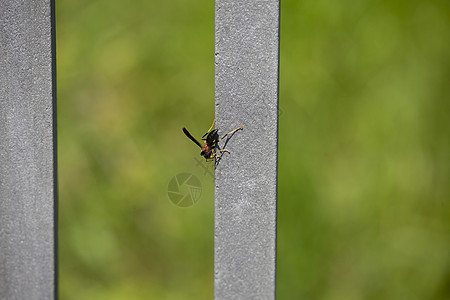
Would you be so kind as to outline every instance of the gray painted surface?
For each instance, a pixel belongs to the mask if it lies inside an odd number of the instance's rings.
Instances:
[[[56,297],[55,236],[56,155],[55,130],[55,100],[54,17],[53,3],[49,0],[45,1],[31,0],[27,1],[11,0],[0,1],[0,299],[52,299]]]
[[[275,299],[276,251],[276,214],[277,180],[278,112],[279,27],[279,14],[280,4],[278,0],[256,1],[217,0],[215,8],[216,17],[215,60],[216,68],[215,79],[216,127],[221,135],[240,126],[245,127],[233,135],[226,145],[231,154],[225,154],[216,169],[215,192],[215,299]]]

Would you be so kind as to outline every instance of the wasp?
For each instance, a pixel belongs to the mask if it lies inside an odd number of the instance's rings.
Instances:
[[[226,149],[220,149],[219,144],[225,137],[243,128],[242,126],[235,129],[226,134],[221,138],[219,140],[219,135],[217,129],[212,130],[215,124],[215,118],[209,130],[202,136],[201,140],[204,141],[204,146],[196,139],[192,136],[186,128],[182,128],[185,135],[201,148],[201,156],[205,157],[206,160],[220,158],[223,156],[217,154],[225,152],[230,153],[230,151]]]

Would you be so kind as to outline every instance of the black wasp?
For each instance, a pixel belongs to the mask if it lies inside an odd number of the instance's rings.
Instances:
[[[221,158],[221,155],[217,154],[224,152],[230,153],[230,151],[226,149],[220,149],[218,142],[219,143],[224,138],[229,135],[239,130],[244,128],[243,127],[239,127],[230,132],[226,134],[221,138],[219,139],[218,129],[211,130],[213,129],[215,122],[215,118],[213,123],[208,131],[202,136],[201,140],[204,141],[204,146],[196,139],[192,136],[186,128],[182,128],[185,135],[201,148],[201,156],[205,157],[206,160],[210,159]]]

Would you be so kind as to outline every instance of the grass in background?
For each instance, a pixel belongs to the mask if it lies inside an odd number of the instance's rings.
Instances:
[[[440,1],[382,1],[306,2],[282,2],[280,103],[284,112],[280,119],[279,227],[278,252],[278,296],[282,299],[443,299],[448,289],[449,246],[448,229],[449,207],[449,128],[448,113],[450,109],[448,80],[450,67],[449,40],[445,37],[450,28],[448,3]]]
[[[278,266],[278,299],[444,299],[448,291],[449,245],[448,231],[449,207],[449,113],[450,43],[450,7],[446,1],[282,1],[281,28],[279,191]],[[204,133],[211,123],[214,113],[214,3],[210,1],[84,1],[64,0],[57,3],[58,123],[59,146],[60,210],[59,246],[61,299],[211,299],[213,294],[213,181],[196,162],[198,151],[180,130],[185,125],[196,135]],[[173,205],[167,197],[167,186],[172,176],[188,171],[200,179],[203,189],[201,199],[194,207],[182,209]]]
[[[186,125],[194,134],[203,133],[210,124],[214,115],[214,3],[189,3],[185,1],[173,1],[166,3],[143,1],[127,2],[101,1],[60,1],[57,6],[58,86],[60,205],[60,291],[62,299],[209,299],[213,290],[213,181],[196,162],[199,152],[183,135],[181,128]],[[200,201],[192,208],[179,208],[170,202],[167,194],[169,180],[182,171],[192,173],[200,179],[203,189]]]

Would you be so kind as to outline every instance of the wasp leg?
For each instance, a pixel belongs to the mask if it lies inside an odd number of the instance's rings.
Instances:
[[[219,142],[225,138],[227,136],[237,131],[238,130],[243,129],[243,127],[239,127],[234,130],[226,134],[219,140],[217,141]]]
[[[215,119],[214,117],[213,122],[209,130],[202,136],[202,140],[205,140],[203,138],[211,131],[215,124]]]
[[[224,152],[231,153],[229,150],[225,149],[221,149],[217,151],[220,152]]]
[[[214,155],[211,156],[211,158],[214,158],[215,162],[215,166],[218,167],[216,166],[220,163],[219,162],[222,158],[224,154],[224,152],[231,153],[229,150],[225,149],[218,149],[220,150],[216,150]],[[220,155],[217,153],[221,152]]]
[[[230,154],[232,153],[229,150],[225,149],[219,149],[221,150],[216,150],[214,154],[210,157],[212,158],[219,159],[221,159],[223,155],[223,152],[226,152]],[[219,154],[220,151],[220,156]]]
[[[231,153],[229,150],[225,149],[219,149],[221,150],[216,150],[214,154],[210,157],[213,158],[221,158],[223,155],[223,153],[220,154],[222,155],[218,155],[219,152],[224,152]]]

